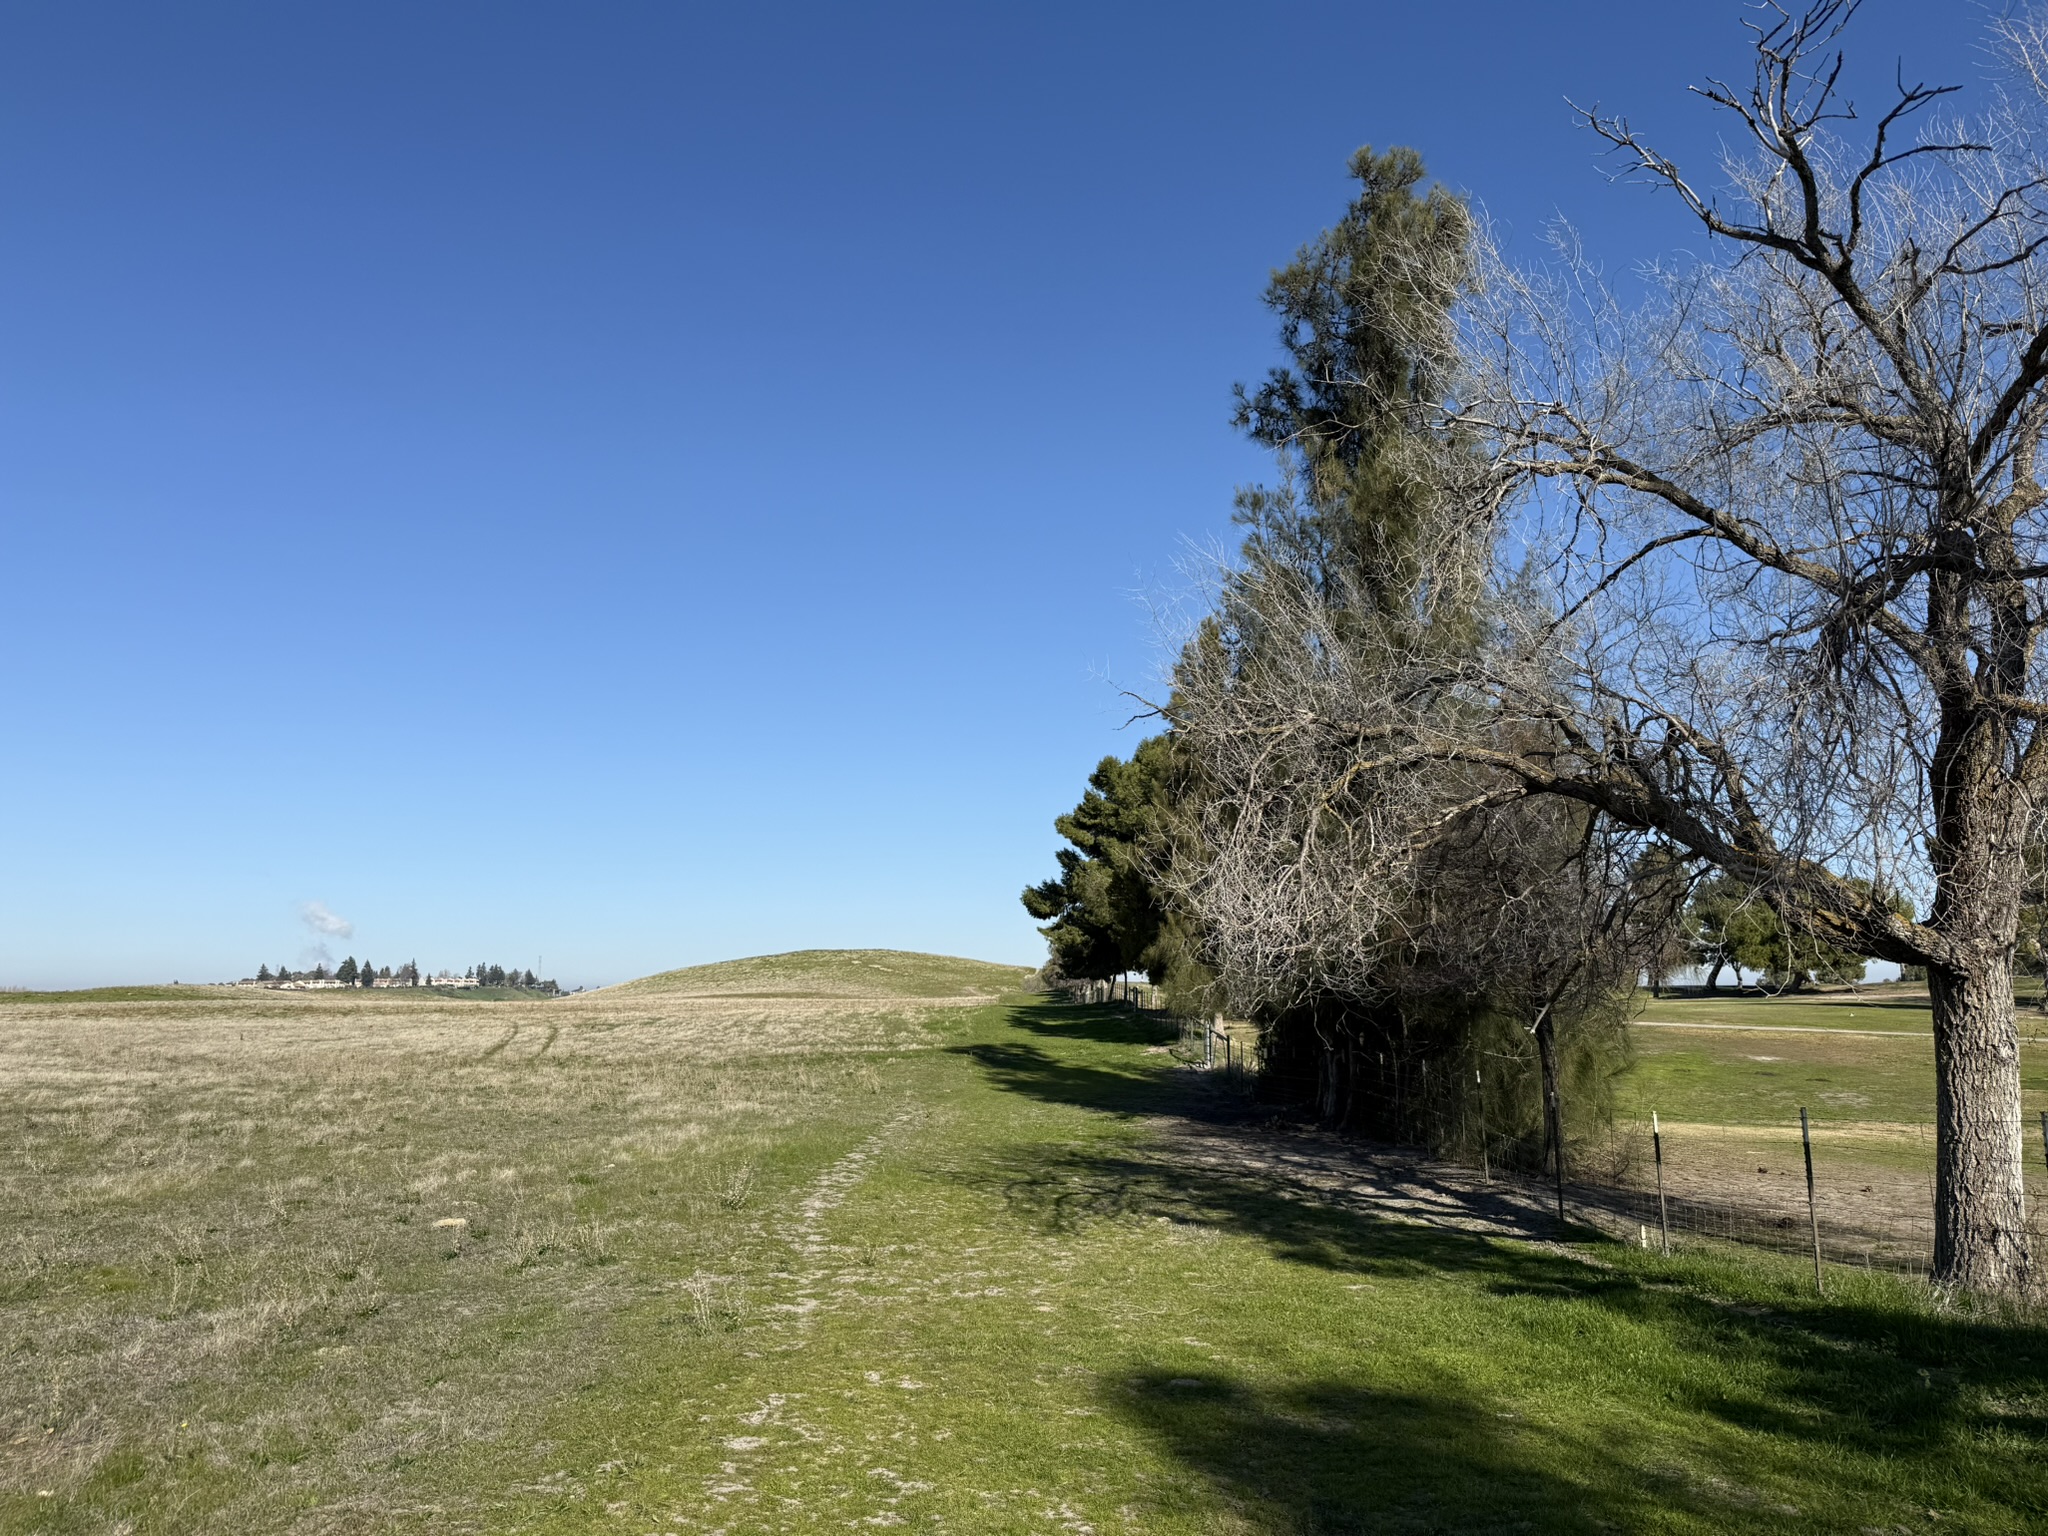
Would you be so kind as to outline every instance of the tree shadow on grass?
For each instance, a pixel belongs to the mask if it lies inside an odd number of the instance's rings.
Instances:
[[[1215,1074],[1194,1071],[1162,1053],[1140,1054],[1130,1047],[1162,1046],[1178,1038],[1176,1026],[1114,1007],[1059,1007],[1034,1004],[1012,1008],[1005,1022],[1012,1029],[1046,1043],[1015,1039],[945,1047],[950,1052],[977,1060],[995,1087],[1049,1101],[1124,1116],[1175,1114],[1201,1119],[1231,1118],[1246,1112],[1250,1103],[1240,1084]]]
[[[1009,1021],[1013,1026],[1033,1034],[1051,1038],[1128,1045],[1151,1045],[1171,1043],[1179,1037],[1178,1026],[1170,1019],[1118,1005],[1068,1006],[1055,1009],[1017,1009]]]
[[[1628,1498],[1614,1498],[1572,1474],[1574,1459],[1516,1420],[1441,1393],[1376,1392],[1342,1381],[1316,1378],[1262,1391],[1226,1373],[1188,1377],[1147,1369],[1112,1383],[1106,1394],[1118,1413],[1205,1480],[1208,1498],[1183,1499],[1196,1510],[1219,1499],[1240,1517],[1232,1528],[1294,1533],[1411,1532],[1602,1532],[1640,1528]]]
[[[1031,1044],[1001,1042],[947,1047],[950,1052],[970,1057],[983,1067],[990,1081],[1000,1088],[1106,1113],[1130,1116],[1178,1112],[1191,1106],[1192,1094],[1173,1067],[1140,1061],[1106,1064],[1066,1061]]]
[[[1232,1498],[1257,1504],[1274,1530],[1345,1531],[1506,1529],[1629,1530],[1689,1511],[1696,1529],[1830,1529],[1838,1508],[1864,1511],[1842,1529],[1909,1507],[1972,1511],[1993,1529],[2041,1528],[2048,1497],[2033,1469],[2048,1446],[2048,1334],[2035,1327],[1930,1311],[1877,1284],[1858,1296],[1821,1301],[1763,1279],[1729,1291],[1686,1271],[1640,1274],[1563,1250],[1380,1215],[1275,1181],[1267,1172],[1191,1168],[1157,1149],[1047,1151],[1027,1167],[987,1172],[1022,1219],[1068,1234],[1101,1221],[1165,1221],[1253,1238],[1279,1260],[1362,1282],[1417,1280],[1454,1286],[1463,1299],[1404,1297],[1406,1369],[1432,1330],[1442,1335],[1440,1389],[1387,1393],[1360,1382],[1316,1378],[1261,1390],[1225,1382],[1190,1385],[1142,1371],[1113,1394],[1114,1405]],[[1540,1428],[1502,1417],[1453,1375],[1471,1367],[1471,1300],[1483,1305],[1488,1350],[1535,1361],[1530,1384],[1591,1403],[1567,1423]],[[1636,1408],[1664,1421],[1663,1439],[1640,1443],[1623,1426]],[[1572,1348],[1621,1351],[1627,1370],[1606,1354],[1575,1365]],[[1796,1490],[1824,1475],[1835,1506]]]
[[[1970,1529],[2044,1529],[2048,1492],[2034,1470],[2048,1449],[2048,1329],[1925,1306],[1900,1285],[1842,1275],[1828,1300],[1801,1293],[1789,1272],[1716,1270],[1698,1264],[1643,1268],[1504,1237],[1550,1238],[1556,1225],[1528,1196],[1410,1158],[1314,1137],[1208,1124],[1130,1142],[1016,1149],[958,1176],[998,1192],[1025,1223],[1068,1234],[1101,1222],[1166,1222],[1251,1239],[1278,1260],[1358,1282],[1434,1281],[1452,1289],[1405,1298],[1407,1378],[1392,1391],[1373,1387],[1366,1356],[1356,1382],[1319,1376],[1267,1385],[1141,1369],[1110,1389],[1110,1402],[1262,1530],[1299,1531],[1859,1529],[1936,1508],[1960,1512]],[[1119,1115],[1186,1114],[1208,1075],[1173,1071],[1130,1053],[1059,1049],[1059,1032],[1022,1021],[1045,1045],[1008,1040],[969,1049],[1000,1088]],[[1541,1428],[1503,1417],[1456,1377],[1472,1367],[1471,1300],[1483,1306],[1488,1351],[1529,1360],[1531,1383],[1587,1404],[1570,1423]],[[1419,1391],[1411,1378],[1432,1329],[1440,1335],[1439,1376]],[[1662,1426],[1638,1437],[1635,1414]]]

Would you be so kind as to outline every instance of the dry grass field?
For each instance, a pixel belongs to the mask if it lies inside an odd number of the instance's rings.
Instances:
[[[451,1446],[504,1435],[563,1391],[604,1371],[616,1316],[642,1298],[665,1297],[678,1327],[718,1330],[745,1317],[750,1298],[727,1277],[761,1207],[886,1115],[881,1067],[933,1042],[917,1021],[937,1009],[985,1002],[1021,972],[917,956],[865,955],[834,973],[808,956],[705,969],[556,1001],[477,1001],[394,992],[302,993],[209,988],[0,1002],[0,1330],[0,1529],[283,1529],[307,1509],[327,1528],[367,1529],[435,1496],[427,1470]]]

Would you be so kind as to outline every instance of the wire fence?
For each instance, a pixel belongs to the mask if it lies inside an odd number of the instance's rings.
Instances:
[[[1254,1041],[1234,1034],[1221,1018],[1205,1019],[1178,1016],[1179,1035],[1176,1050],[1183,1059],[1197,1062],[1206,1067],[1239,1073],[1249,1073],[1253,1067]]]
[[[1572,1147],[1561,1192],[1566,1217],[1626,1240],[1669,1250],[1703,1238],[1814,1259],[1816,1265],[1837,1264],[1927,1277],[1934,1260],[1934,1127],[1931,1121],[1841,1120],[1804,1110],[1776,1124],[1671,1123],[1658,1115],[1619,1121],[1592,1145]],[[1247,1078],[1256,1070],[1256,1029],[1221,1019],[1177,1016],[1177,1056],[1198,1066]],[[1481,1177],[1517,1187],[1531,1200],[1554,1202],[1559,1192],[1554,1163],[1532,1170],[1527,1138],[1480,1133],[1475,1144]],[[2034,1252],[2048,1252],[2048,1111],[2027,1129],[2025,1222]],[[1069,990],[1075,1001],[1107,1001],[1107,987],[1097,982]],[[1130,1002],[1157,1003],[1133,987]]]
[[[1649,1247],[1670,1250],[1706,1238],[1814,1259],[1815,1264],[1842,1264],[1925,1277],[1932,1272],[1935,1245],[1934,1128],[1931,1122],[1833,1122],[1802,1111],[1798,1119],[1774,1125],[1674,1125],[1657,1118],[1616,1125],[1605,1144],[1584,1150],[1562,1184],[1566,1217]],[[2035,1253],[2048,1243],[2048,1116],[2029,1127],[2025,1223]],[[1482,1152],[1481,1171],[1547,1202],[1559,1199],[1555,1168],[1540,1173],[1514,1163],[1524,1144],[1503,1142]]]
[[[1567,1218],[1666,1251],[1700,1238],[1836,1263],[1925,1277],[1932,1272],[1935,1242],[1935,1130],[1932,1122],[1850,1120],[1805,1110],[1776,1124],[1670,1123],[1657,1114],[1617,1122],[1592,1144],[1572,1146],[1561,1195]],[[1457,1162],[1475,1163],[1483,1178],[1519,1187],[1530,1200],[1557,1201],[1555,1164],[1532,1169],[1527,1137],[1482,1133]],[[1255,1034],[1217,1019],[1180,1018],[1177,1054],[1204,1067],[1247,1074],[1255,1067]],[[2033,1252],[2048,1252],[2048,1111],[2026,1125],[2025,1220]]]
[[[1163,988],[1152,983],[1122,978],[1111,980],[1093,980],[1069,979],[1055,984],[1072,1003],[1099,1005],[1121,1002],[1131,1004],[1143,1010],[1152,1011],[1160,1009],[1163,1003]]]
[[[1802,1110],[1799,1119],[1774,1125],[1702,1126],[1651,1121],[1615,1127],[1619,1155],[1594,1153],[1564,1186],[1568,1214],[1637,1242],[1669,1248],[1689,1238],[1709,1238],[1842,1264],[1923,1276],[1931,1273],[1935,1247],[1934,1128],[1931,1122],[1833,1121]],[[2048,1116],[2027,1137],[2025,1223],[2035,1252],[2048,1237]],[[1503,1176],[1553,1190],[1556,1180],[1517,1170]]]

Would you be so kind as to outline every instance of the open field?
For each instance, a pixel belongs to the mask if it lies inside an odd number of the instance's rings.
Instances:
[[[1825,1303],[1805,1294],[1797,1264],[1691,1254],[1669,1261],[1578,1233],[1568,1243],[1513,1193],[1246,1119],[1219,1080],[1174,1066],[1155,1028],[1122,1012],[974,992],[985,972],[906,998],[815,958],[724,986],[618,990],[555,1002],[479,1002],[300,993],[0,1006],[0,1195],[12,1240],[0,1261],[0,1529],[27,1531],[775,1532],[898,1526],[948,1532],[1781,1531],[2036,1530],[2048,1516],[2048,1334],[2022,1321],[1939,1311],[1907,1281],[1844,1272]]]
[[[1931,1252],[1934,1082],[1930,1022],[1924,989],[1894,986],[1812,998],[1669,998],[1647,1001],[1634,1037],[1636,1062],[1619,1085],[1620,1135],[1631,1180],[1648,1180],[1649,1114],[1657,1110],[1665,1129],[1666,1185],[1674,1194],[1792,1218],[1803,1236],[1806,1197],[1798,1111],[1806,1106],[1813,1125],[1818,1206],[1823,1220],[1845,1229],[1889,1230],[1898,1236],[1894,1257],[1914,1248]],[[2048,1166],[2039,1134],[2039,1114],[2048,1104],[2047,1024],[2028,1006],[2020,1014],[2029,1182],[2039,1204],[2048,1204]],[[1858,1251],[1845,1234],[1842,1252]]]
[[[1646,1000],[1643,1017],[1647,1020],[1694,1024],[1785,1026],[1850,1030],[1930,1033],[1931,1013],[1925,984],[1888,983],[1834,992],[1763,997],[1754,993],[1721,995],[1688,991]],[[2030,1004],[2022,1007],[2023,1027],[2035,1013]]]

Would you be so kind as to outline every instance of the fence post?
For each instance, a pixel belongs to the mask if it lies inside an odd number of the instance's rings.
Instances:
[[[2042,1110],[2041,1115],[2041,1120],[2044,1154],[2044,1163],[2048,1163],[2048,1110]]]
[[[1490,1183],[1490,1154],[1488,1145],[1483,1092],[1483,1077],[1479,1069],[1475,1069],[1475,1085],[1478,1109],[1482,1162],[1482,1176],[1485,1181]]]
[[[1667,1258],[1670,1254],[1668,1216],[1662,1171],[1661,1132],[1657,1112],[1653,1110],[1653,1149],[1656,1172],[1656,1184],[1659,1208],[1662,1253]]]
[[[1204,1063],[1205,1067],[1213,1067],[1213,1049],[1215,1037],[1221,1022],[1221,1014],[1216,1014],[1205,1031],[1205,1056]]]
[[[1807,1110],[1802,1105],[1800,1113],[1815,1276],[1817,1293],[1824,1295],[1821,1249],[1818,1227],[1810,1133]]]

